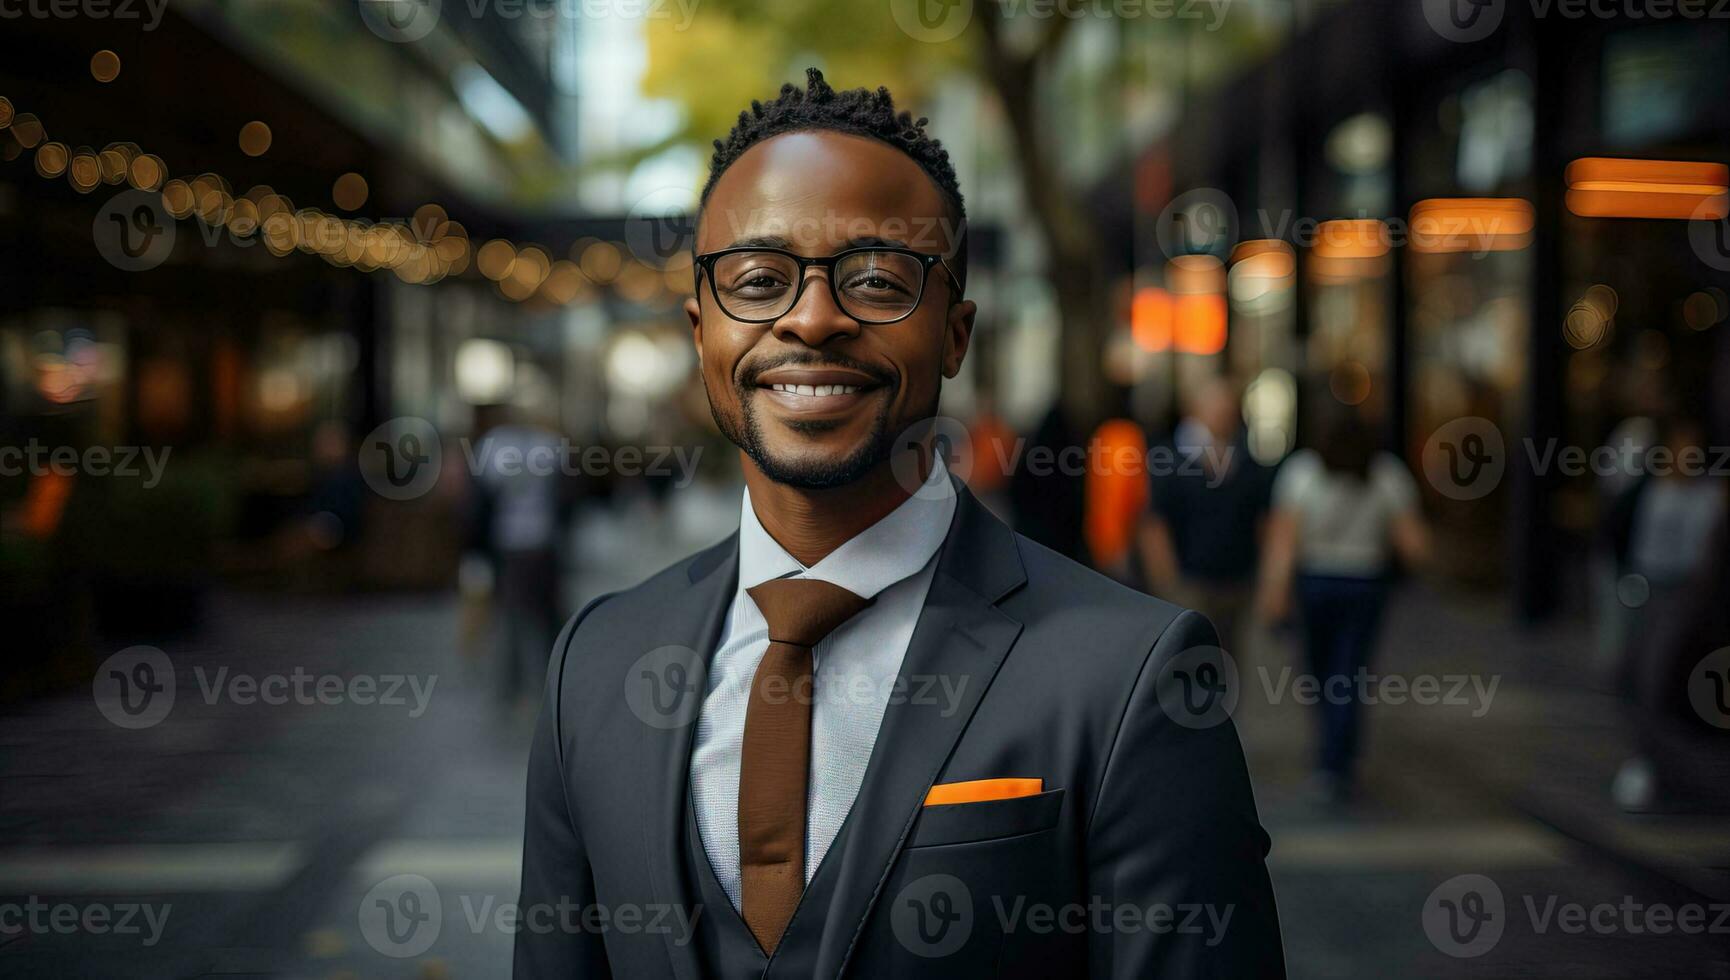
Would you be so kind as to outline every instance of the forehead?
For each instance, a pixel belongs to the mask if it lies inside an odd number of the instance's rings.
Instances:
[[[741,243],[784,238],[795,252],[824,255],[861,239],[884,239],[923,251],[947,254],[952,246],[955,231],[936,183],[906,154],[873,138],[826,131],[804,131],[778,135],[749,148],[719,178],[705,207],[698,233],[698,251],[711,251]]]

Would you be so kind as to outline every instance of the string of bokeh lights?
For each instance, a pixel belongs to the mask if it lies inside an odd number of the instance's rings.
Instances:
[[[223,229],[239,240],[255,239],[279,259],[297,252],[316,255],[332,266],[370,272],[387,271],[409,285],[430,285],[472,270],[493,283],[497,295],[516,304],[536,300],[554,307],[594,301],[603,286],[627,301],[645,305],[690,294],[692,282],[688,255],[674,255],[663,268],[655,268],[631,256],[622,244],[585,236],[570,247],[567,258],[554,259],[547,246],[495,238],[475,246],[466,228],[435,203],[422,204],[408,220],[370,220],[331,214],[316,207],[297,207],[290,198],[261,183],[236,196],[229,181],[215,172],[170,178],[168,164],[133,141],[114,141],[98,151],[49,139],[44,123],[34,113],[18,113],[10,99],[0,95],[0,130],[12,137],[0,158],[8,160],[33,149],[35,173],[46,180],[64,177],[79,194],[124,184],[138,191],[159,193],[163,211],[176,220],[196,219],[209,229]],[[365,205],[370,192],[364,177],[350,171],[333,181],[332,202],[341,211],[356,211]],[[239,148],[250,158],[267,153],[273,137],[266,122],[247,122],[239,132]],[[112,82],[120,73],[119,57],[106,49],[91,58],[91,75],[101,83]]]

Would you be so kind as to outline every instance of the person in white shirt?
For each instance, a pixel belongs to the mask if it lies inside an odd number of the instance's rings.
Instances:
[[[1318,428],[1316,448],[1301,450],[1287,460],[1276,475],[1258,607],[1270,623],[1287,619],[1294,594],[1299,606],[1304,649],[1310,672],[1321,682],[1318,775],[1328,795],[1338,802],[1349,798],[1359,744],[1360,712],[1354,678],[1371,660],[1388,590],[1387,578],[1394,559],[1417,565],[1427,558],[1429,535],[1421,514],[1415,481],[1399,458],[1376,448],[1373,434],[1356,411],[1337,406]]]

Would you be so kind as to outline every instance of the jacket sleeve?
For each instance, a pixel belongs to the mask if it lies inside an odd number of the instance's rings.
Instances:
[[[1089,822],[1087,870],[1090,897],[1111,911],[1090,934],[1090,976],[1130,978],[1284,978],[1285,968],[1274,896],[1265,861],[1271,842],[1258,819],[1244,755],[1228,710],[1233,704],[1224,685],[1235,684],[1210,622],[1196,612],[1184,612],[1157,638],[1135,682],[1107,760],[1098,801]],[[1210,704],[1213,693],[1227,698]]]
[[[583,912],[597,902],[592,870],[580,831],[568,804],[564,774],[560,708],[562,679],[572,640],[583,618],[599,602],[597,598],[567,624],[554,645],[529,760],[518,932],[515,939],[513,976],[518,980],[595,978],[612,976],[602,934],[582,928]]]

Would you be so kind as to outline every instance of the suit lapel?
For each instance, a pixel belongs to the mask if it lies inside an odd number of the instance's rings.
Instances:
[[[683,835],[689,766],[697,720],[706,691],[707,666],[715,651],[737,578],[738,552],[736,534],[696,556],[689,569],[690,589],[670,598],[655,613],[657,623],[650,628],[660,644],[683,648],[691,655],[684,667],[695,678],[684,682],[677,716],[681,724],[664,728],[649,728],[648,757],[644,772],[654,774],[647,786],[646,819],[642,825],[651,886],[656,902],[690,910],[699,894],[683,873],[681,849],[676,844]],[[676,944],[670,932],[666,941],[674,975],[682,980],[697,980],[700,976],[696,943]]]
[[[959,495],[955,517],[899,674],[897,693],[886,710],[863,783],[838,840],[818,875],[830,881],[812,883],[812,892],[827,890],[833,895],[825,914],[796,916],[770,968],[776,975],[837,976],[842,970],[926,796],[1022,628],[1020,623],[996,607],[996,602],[1026,581],[1012,532],[980,505],[958,480],[952,480]]]

